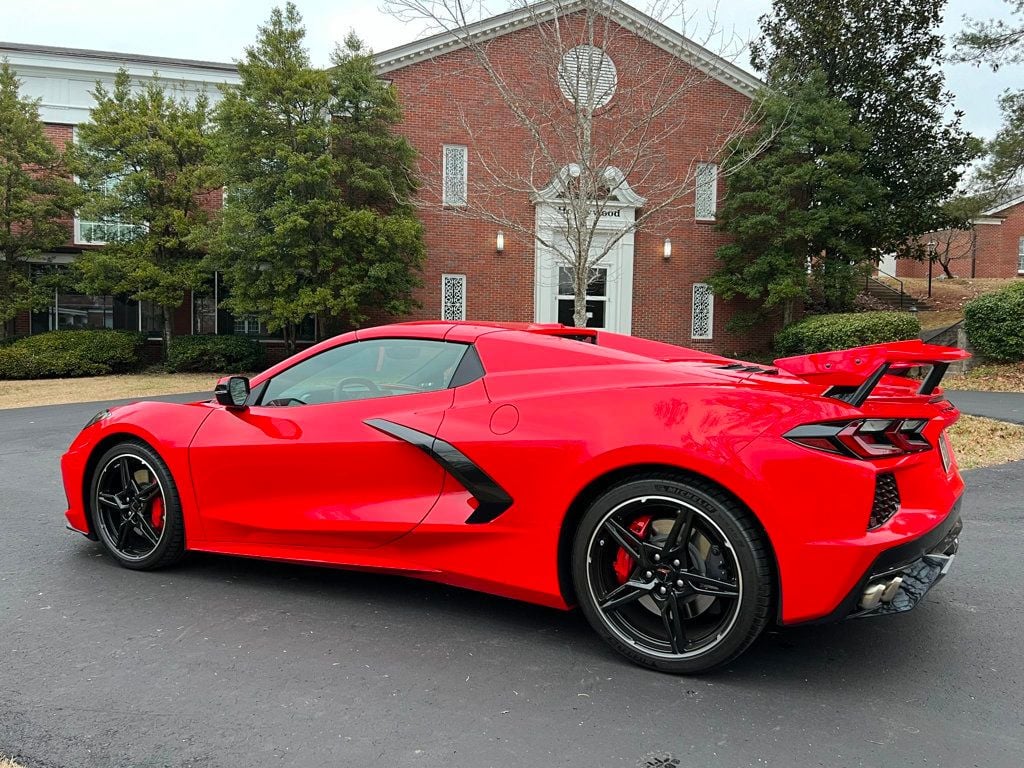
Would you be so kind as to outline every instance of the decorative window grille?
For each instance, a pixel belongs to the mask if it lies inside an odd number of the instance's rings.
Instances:
[[[1018,254],[1018,272],[1024,275],[1024,237],[1019,239]]]
[[[443,180],[442,201],[445,206],[466,206],[468,197],[468,154],[466,146],[450,145],[443,145]]]
[[[716,219],[717,203],[717,191],[718,165],[710,163],[698,163],[695,178],[695,219],[700,220],[712,220]]]
[[[714,297],[710,285],[702,283],[694,283],[692,290],[692,327],[691,338],[698,340],[709,340],[713,338]]]
[[[441,319],[448,321],[458,321],[466,319],[466,276],[461,274],[443,274],[441,289]]]
[[[602,49],[593,46],[582,45],[570,49],[563,57],[558,68],[558,84],[564,97],[578,106],[593,109],[602,107],[609,103],[615,92],[617,85],[617,71],[613,61]]]

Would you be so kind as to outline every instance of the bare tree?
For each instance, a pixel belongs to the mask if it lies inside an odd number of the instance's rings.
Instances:
[[[694,216],[695,190],[700,182],[717,184],[717,172],[706,178],[710,162],[733,173],[744,161],[729,155],[734,139],[757,123],[750,102],[746,97],[701,99],[712,82],[737,75],[727,60],[661,23],[671,20],[684,28],[690,20],[672,0],[659,0],[643,14],[617,0],[511,0],[510,16],[518,19],[517,29],[532,33],[527,40],[528,73],[503,36],[482,34],[482,21],[491,15],[479,0],[384,0],[384,9],[405,22],[426,25],[431,32],[445,33],[470,54],[460,78],[484,78],[510,116],[508,128],[496,139],[493,126],[482,124],[477,105],[452,104],[470,144],[476,171],[469,180],[461,214],[494,223],[521,242],[546,249],[571,280],[574,299],[573,323],[586,326],[588,285],[598,277],[598,269],[623,238],[656,222],[663,230]],[[555,227],[538,227],[533,217],[524,215],[522,200],[554,202]],[[633,220],[617,220],[615,229],[603,230],[602,219],[618,216],[625,200],[637,210]],[[509,142],[522,141],[521,162],[507,163]],[[724,39],[709,19],[707,38]],[[684,151],[690,153],[688,162],[669,162]],[[440,180],[442,169],[435,166],[427,178]],[[743,85],[753,90],[759,83],[748,75]],[[441,204],[440,195],[430,195],[427,204]],[[744,46],[733,44],[735,56]]]
[[[940,265],[946,278],[952,279],[958,276],[953,273],[953,263],[965,259],[970,259],[974,252],[976,240],[976,232],[973,224],[969,222],[961,228],[951,228],[931,233],[925,236],[930,261]]]

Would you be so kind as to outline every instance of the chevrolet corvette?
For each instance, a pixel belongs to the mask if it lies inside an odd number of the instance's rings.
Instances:
[[[389,325],[343,334],[307,349],[251,378],[225,377],[207,402],[141,402],[103,409],[90,420],[61,459],[69,528],[97,541],[125,568],[144,570],[168,566],[193,551],[364,569],[422,578],[562,609],[578,606],[600,638],[631,661],[659,670],[690,675],[724,665],[744,651],[770,622],[787,625],[898,613],[913,608],[947,571],[959,544],[962,482],[946,432],[959,416],[938,387],[944,372],[964,351],[909,341],[780,359],[770,366],[750,364],[690,349],[598,330],[549,325],[429,321]]]

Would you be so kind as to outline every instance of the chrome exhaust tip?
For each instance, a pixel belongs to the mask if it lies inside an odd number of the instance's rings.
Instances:
[[[892,602],[898,592],[903,580],[903,576],[896,576],[887,584],[881,596],[881,602],[886,603]]]
[[[863,610],[871,610],[877,607],[881,602],[882,596],[886,589],[885,583],[877,583],[868,586],[865,590],[859,603],[859,607]]]
[[[897,596],[903,580],[902,574],[891,578],[873,583],[866,587],[859,603],[859,607],[866,612],[872,610],[884,603],[889,603]]]

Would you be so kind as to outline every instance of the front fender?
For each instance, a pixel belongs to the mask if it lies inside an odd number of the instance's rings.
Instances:
[[[109,415],[81,431],[73,441],[61,460],[62,475],[69,507],[66,514],[70,527],[91,535],[87,511],[88,483],[95,463],[103,451],[120,440],[135,438],[149,444],[167,464],[179,492],[186,533],[186,543],[203,538],[202,524],[192,482],[188,449],[197,431],[216,406],[206,402],[185,404],[145,401],[109,409]]]

